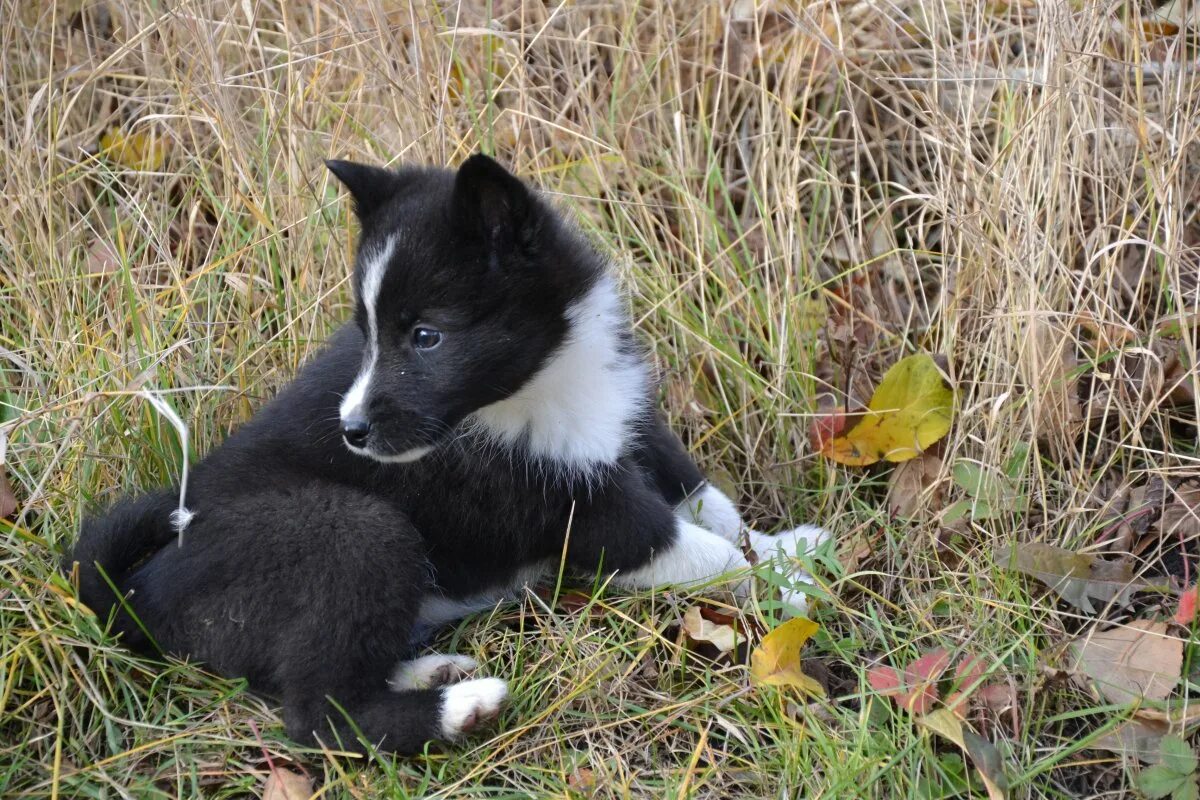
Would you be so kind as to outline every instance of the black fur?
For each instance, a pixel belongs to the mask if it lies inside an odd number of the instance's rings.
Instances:
[[[151,651],[151,645],[97,572],[98,564],[122,591],[141,622],[164,650],[204,661],[223,674],[247,677],[252,688],[281,698],[288,733],[301,742],[334,731],[350,747],[355,739],[328,697],[344,707],[369,740],[396,752],[413,752],[438,735],[442,689],[393,692],[387,676],[427,632],[417,622],[428,597],[463,598],[509,583],[523,567],[559,557],[570,522],[569,565],[583,572],[637,568],[672,543],[675,505],[703,482],[699,471],[644,397],[644,415],[617,464],[586,477],[499,446],[460,426],[467,415],[518,390],[562,345],[569,327],[563,312],[599,280],[605,262],[533,194],[492,160],[476,155],[456,171],[410,168],[392,172],[335,161],[329,166],[353,193],[362,226],[357,286],[362,294],[362,261],[400,230],[378,297],[379,361],[369,397],[372,450],[393,455],[423,445],[437,448],[415,463],[385,464],[350,451],[342,441],[338,407],[363,365],[366,311],[360,301],[356,315],[278,396],[193,469],[186,503],[195,514],[178,547],[168,517],[176,502],[169,490],[122,502],[102,517],[88,520],[67,563],[79,562],[81,599],[100,614],[114,613],[116,629],[132,647]],[[406,346],[416,323],[436,324],[446,339],[429,353]]]

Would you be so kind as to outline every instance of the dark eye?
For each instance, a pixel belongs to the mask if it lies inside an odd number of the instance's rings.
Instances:
[[[425,327],[418,327],[413,330],[412,337],[413,346],[418,349],[426,350],[437,347],[440,343],[442,339],[442,335],[440,331]]]

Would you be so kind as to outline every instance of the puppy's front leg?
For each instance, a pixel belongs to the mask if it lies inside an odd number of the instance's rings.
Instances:
[[[699,583],[749,565],[742,553],[737,547],[719,535],[676,516],[673,535],[667,547],[651,552],[645,564],[637,568],[618,572],[614,578],[615,583],[631,587],[646,588],[671,585],[682,586]]]
[[[749,565],[740,550],[734,543],[678,515],[668,502],[635,471],[619,477],[612,486],[577,507],[568,554],[573,566],[592,572],[602,566],[605,572],[615,572],[614,583],[639,588],[700,583]]]

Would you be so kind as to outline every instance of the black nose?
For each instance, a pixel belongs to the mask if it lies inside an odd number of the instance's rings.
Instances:
[[[343,437],[348,444],[355,447],[362,447],[365,443],[370,432],[370,424],[365,418],[353,417],[347,419],[343,419],[341,429]]]

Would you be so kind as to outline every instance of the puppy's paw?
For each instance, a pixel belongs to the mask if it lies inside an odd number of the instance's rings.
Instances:
[[[762,562],[769,562],[776,571],[786,576],[790,584],[812,583],[813,577],[794,563],[794,559],[799,556],[810,555],[823,543],[834,536],[830,531],[815,525],[804,525],[775,535],[769,535],[749,531],[749,543]],[[804,615],[807,611],[807,595],[797,588],[782,588],[780,599],[795,611],[790,614],[785,612],[784,616]]]
[[[435,688],[455,684],[471,676],[478,667],[478,662],[467,656],[443,654],[431,654],[400,663],[389,683],[395,691]]]
[[[806,524],[790,530],[773,535],[764,534],[753,531],[749,531],[749,544],[761,560],[769,560],[781,556],[786,559],[810,554],[833,535],[830,531],[815,525]]]
[[[455,684],[442,690],[441,729],[444,738],[453,739],[469,733],[483,725],[492,721],[498,716],[500,708],[508,693],[505,682],[497,678],[482,678]]]
[[[707,483],[704,487],[682,502],[677,508],[677,512],[686,519],[718,535],[732,543],[736,543],[743,526],[741,517],[734,503],[718,489]]]

